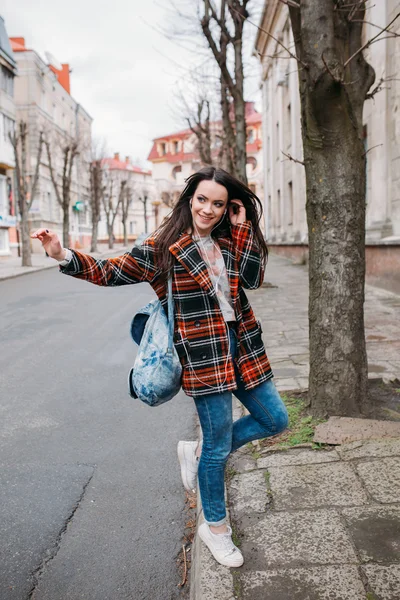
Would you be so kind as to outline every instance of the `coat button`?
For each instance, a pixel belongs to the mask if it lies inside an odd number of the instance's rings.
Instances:
[[[194,325],[196,326],[194,327],[198,327],[196,328],[200,327],[200,321],[195,321]]]
[[[207,354],[202,354],[201,357],[204,361],[207,357]]]

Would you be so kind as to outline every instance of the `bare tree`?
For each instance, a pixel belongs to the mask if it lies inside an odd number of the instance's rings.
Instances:
[[[138,197],[139,201],[143,204],[144,224],[145,228],[145,233],[148,233],[148,217],[147,213],[149,197],[149,193],[147,189],[144,188]]]
[[[67,137],[59,138],[59,143],[56,142],[52,144],[47,136],[44,141],[47,152],[48,164],[51,178],[55,192],[57,201],[62,209],[63,213],[63,243],[64,247],[69,247],[70,211],[71,190],[72,176],[72,171],[75,159],[80,152],[78,140]],[[56,151],[61,149],[62,161],[62,170],[61,174],[55,171],[53,160],[53,154],[57,162],[57,158]]]
[[[106,188],[102,197],[103,203],[103,207],[105,212],[106,218],[109,246],[111,250],[114,246],[114,224],[123,198],[125,193],[125,188],[127,183],[126,179],[119,180],[111,176],[108,181]],[[115,200],[114,193],[118,194],[117,195]]]
[[[27,157],[28,131],[28,127],[25,121],[20,121],[18,124],[14,133],[9,135],[11,143],[13,147],[16,167],[16,178],[17,204],[20,217],[22,252],[22,266],[32,266],[29,225],[28,219],[30,210],[37,191],[43,144],[43,132],[39,131],[39,138],[36,153],[35,168],[33,176],[28,168]]]
[[[187,122],[190,129],[195,135],[197,139],[197,145],[200,158],[203,165],[212,165],[212,145],[210,123],[210,102],[203,97],[198,100],[197,103],[196,111],[193,117],[187,117]]]
[[[302,133],[307,194],[306,210],[308,223],[310,260],[309,269],[310,294],[309,305],[310,340],[310,364],[309,397],[314,414],[357,415],[368,410],[367,391],[367,362],[364,327],[365,233],[366,154],[363,142],[363,108],[365,100],[372,95],[370,91],[375,79],[374,70],[365,58],[364,51],[382,36],[394,37],[390,28],[399,15],[371,39],[363,44],[362,33],[365,20],[366,2],[362,0],[321,0],[307,1],[287,0],[295,43],[296,59],[299,66],[299,87],[301,103]]]
[[[101,215],[101,209],[105,188],[103,180],[103,172],[102,159],[98,159],[91,162],[90,167],[90,203],[92,223],[91,248],[90,252],[97,252],[98,234],[98,226]]]
[[[246,165],[247,160],[246,149],[246,129],[244,92],[243,47],[243,31],[244,21],[248,18],[247,5],[250,0],[221,0],[219,14],[212,0],[203,0],[204,10],[201,20],[202,30],[220,70],[221,74],[221,103],[224,131],[228,137],[227,144],[235,148],[234,157],[236,168],[236,174],[243,182],[247,183]],[[235,128],[233,133],[231,126],[231,121],[227,91],[232,98]],[[229,69],[228,47],[231,43],[234,55],[233,69]]]
[[[134,183],[132,180],[126,186],[123,193],[120,206],[121,212],[121,219],[123,226],[124,246],[128,246],[128,240],[127,223],[129,211],[133,201]]]

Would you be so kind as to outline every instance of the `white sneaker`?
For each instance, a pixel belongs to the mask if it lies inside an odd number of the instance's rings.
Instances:
[[[187,491],[195,491],[197,484],[198,459],[196,456],[196,450],[198,445],[198,441],[179,441],[177,449],[179,462],[181,467],[181,474],[183,485]]]
[[[198,533],[201,539],[207,546],[216,560],[221,564],[228,567],[239,567],[243,564],[244,560],[242,553],[234,544],[232,540],[232,530],[228,525],[228,532],[223,534],[216,534],[212,533],[207,523],[203,523],[198,529]]]

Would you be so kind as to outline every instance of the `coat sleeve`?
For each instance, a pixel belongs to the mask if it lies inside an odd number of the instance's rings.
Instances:
[[[155,249],[153,244],[147,244],[140,247],[135,247],[129,252],[117,257],[108,259],[97,259],[91,256],[72,250],[72,258],[69,264],[65,266],[60,266],[61,272],[90,282],[102,286],[118,286],[132,284],[142,282],[147,282],[151,283],[160,274],[155,264]]]
[[[231,227],[231,232],[235,250],[236,259],[239,266],[239,275],[242,286],[247,289],[256,289],[261,286],[264,278],[264,268],[256,238],[255,238],[251,222],[248,221]]]

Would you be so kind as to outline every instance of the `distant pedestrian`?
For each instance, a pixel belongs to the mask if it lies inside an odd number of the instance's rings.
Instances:
[[[116,286],[148,281],[163,304],[167,306],[166,293],[168,275],[172,274],[175,309],[175,346],[182,364],[182,386],[185,393],[194,398],[203,434],[202,442],[179,441],[178,454],[184,487],[188,490],[195,490],[198,477],[205,522],[199,528],[199,534],[218,562],[231,568],[243,565],[243,555],[232,541],[231,528],[227,525],[224,491],[224,470],[229,455],[247,442],[277,434],[287,427],[288,419],[286,409],[272,381],[272,373],[262,340],[260,324],[256,319],[243,289],[255,289],[262,285],[267,254],[267,249],[259,224],[262,212],[261,202],[249,188],[222,169],[207,167],[188,177],[185,188],[167,220],[142,245],[119,257],[108,259],[99,259],[62,247],[56,234],[42,228],[31,236],[39,239],[50,256],[59,261],[62,272],[104,286]],[[232,423],[232,392],[251,413]]]

